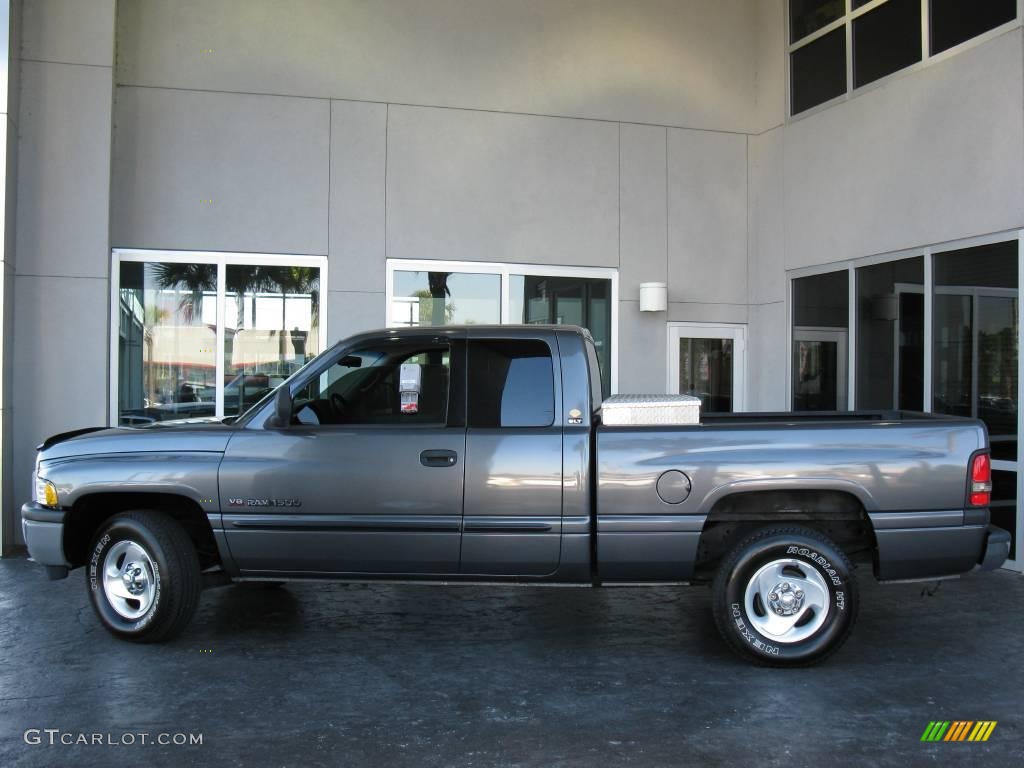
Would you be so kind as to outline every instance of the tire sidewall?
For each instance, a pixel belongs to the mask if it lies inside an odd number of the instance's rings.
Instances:
[[[130,517],[115,518],[102,528],[92,543],[87,564],[87,585],[92,603],[101,621],[114,633],[125,636],[135,636],[144,634],[160,621],[165,612],[165,590],[163,586],[163,577],[169,570],[166,555],[147,527]],[[119,614],[110,603],[104,590],[102,573],[104,560],[108,551],[116,544],[124,540],[131,540],[144,548],[153,563],[155,591],[153,603],[143,616],[134,620],[127,619]]]
[[[726,612],[724,626],[746,651],[769,662],[790,663],[812,660],[827,653],[842,640],[852,623],[856,612],[856,588],[845,556],[828,542],[802,535],[779,533],[751,542],[734,560],[724,586],[724,605],[719,607]],[[759,632],[748,617],[745,601],[745,593],[750,578],[764,565],[777,559],[792,559],[817,572],[823,579],[829,594],[829,608],[824,625],[812,636],[796,643],[781,643]]]

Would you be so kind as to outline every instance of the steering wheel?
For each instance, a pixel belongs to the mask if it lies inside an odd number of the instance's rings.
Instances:
[[[341,414],[350,407],[347,400],[337,392],[330,393],[330,401],[337,414]]]

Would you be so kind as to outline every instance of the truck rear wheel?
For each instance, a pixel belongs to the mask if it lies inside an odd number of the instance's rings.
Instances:
[[[805,666],[819,662],[838,650],[852,630],[858,609],[858,589],[849,560],[833,542],[814,530],[800,526],[763,528],[741,542],[722,560],[712,585],[714,618],[719,631],[730,647],[741,656],[756,663],[773,666]]]
[[[196,610],[201,587],[200,566],[194,545],[180,525],[167,515],[154,511],[133,511],[116,515],[103,524],[93,540],[86,574],[90,600],[102,624],[115,636],[136,642],[154,642],[171,638],[185,627]]]

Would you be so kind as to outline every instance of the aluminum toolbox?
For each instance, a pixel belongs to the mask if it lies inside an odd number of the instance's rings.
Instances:
[[[696,425],[700,423],[700,398],[687,395],[626,395],[613,396],[603,401],[601,408],[602,423],[607,426],[678,425]]]

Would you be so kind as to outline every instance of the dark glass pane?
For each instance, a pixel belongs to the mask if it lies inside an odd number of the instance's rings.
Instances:
[[[993,484],[992,501],[990,505],[991,519],[992,524],[1011,532],[1011,540],[1010,559],[1016,559],[1017,477],[1017,472],[993,470]]]
[[[937,254],[934,258],[935,294],[934,298],[933,407],[935,411],[979,418],[988,426],[994,459],[1017,460],[1018,356],[1019,307],[1018,296],[1018,246],[1016,240]]]
[[[853,0],[852,5],[852,9],[855,10],[868,3],[873,0]]]
[[[702,401],[702,410],[706,412],[732,412],[733,376],[733,339],[681,338],[679,354],[679,393],[700,397]]]
[[[857,269],[857,361],[856,404],[858,409],[898,409],[919,411],[923,409],[924,315],[924,257],[915,257]]]
[[[494,428],[499,427],[549,427],[554,421],[554,386],[552,362],[549,348],[545,343],[534,340],[481,340],[471,342],[468,362],[469,380],[468,422],[470,427]]]
[[[216,381],[216,265],[188,263],[138,263],[122,262],[119,273],[118,342],[118,423],[128,426],[139,426],[158,421],[215,415]]]
[[[295,421],[307,425],[367,425],[442,424],[446,422],[449,390],[451,357],[447,344],[412,340],[394,341],[346,350],[338,360],[295,395],[294,402]]]
[[[849,313],[848,270],[841,270],[793,280],[793,300],[794,322],[795,326],[837,328],[848,328]]]
[[[820,411],[845,410],[847,389],[846,364],[849,314],[848,271],[840,271],[795,279],[792,284],[794,321],[792,361],[793,409]]]
[[[794,43],[817,30],[840,18],[845,12],[845,0],[790,0],[789,4],[790,20],[790,42]]]
[[[841,95],[846,92],[846,67],[845,34],[842,27],[798,49],[791,54],[791,108],[794,115]]]
[[[1016,18],[1016,0],[931,0],[930,20],[931,24],[931,51],[933,55],[956,45]]]
[[[882,5],[855,19],[853,23],[853,61],[854,87],[862,86],[920,61],[922,57],[921,44],[921,0],[889,0]]]
[[[803,339],[794,341],[793,404],[793,411],[833,411],[840,410],[840,395],[845,386],[838,373],[841,365],[841,346],[835,342]]]
[[[510,322],[528,324],[570,324],[587,328],[593,337],[601,371],[603,392],[610,392],[611,352],[611,280],[601,278],[559,277],[536,275],[510,275]]]
[[[230,416],[242,413],[318,353],[320,348],[319,319],[319,268],[293,266],[226,265],[226,300],[224,371],[224,414]]]
[[[496,274],[441,272],[394,271],[391,326],[438,326],[458,324],[496,324],[501,322],[501,276]]]

